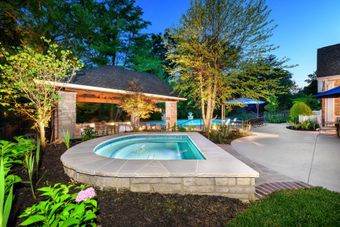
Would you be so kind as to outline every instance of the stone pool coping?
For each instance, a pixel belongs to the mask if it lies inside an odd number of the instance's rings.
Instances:
[[[197,132],[169,133],[129,133],[107,136],[94,139],[84,142],[70,148],[61,156],[61,160],[65,168],[81,174],[109,177],[127,178],[130,177],[138,178],[153,177],[212,177],[217,178],[221,177],[226,178],[255,178],[259,177],[259,173],[248,166]],[[135,160],[113,159],[97,155],[93,151],[97,145],[107,140],[118,137],[135,134],[144,135],[156,134],[179,135],[187,135],[200,150],[207,160]]]

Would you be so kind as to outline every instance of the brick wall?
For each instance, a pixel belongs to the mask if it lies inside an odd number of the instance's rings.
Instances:
[[[326,102],[325,98],[322,98],[322,125],[326,124],[325,123],[325,108]]]
[[[335,105],[334,103],[335,107],[334,105],[335,109],[335,115],[340,116],[340,98],[335,98]]]

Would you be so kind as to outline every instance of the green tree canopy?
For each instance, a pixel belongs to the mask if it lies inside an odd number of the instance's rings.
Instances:
[[[307,77],[309,78],[304,81],[307,83],[307,86],[304,87],[302,91],[307,95],[313,95],[317,94],[318,90],[317,92],[317,77],[316,72],[313,73],[308,75]]]
[[[205,130],[209,130],[214,109],[219,104],[237,93],[241,95],[246,95],[251,98],[264,97],[273,92],[275,83],[271,80],[266,80],[267,84],[263,84],[261,78],[255,77],[251,77],[251,84],[247,84],[248,76],[247,71],[258,70],[256,62],[271,50],[273,46],[268,44],[267,40],[272,35],[272,31],[274,27],[269,17],[270,11],[263,0],[223,0],[219,1],[209,0],[198,0],[192,1],[191,6],[181,20],[181,25],[172,31],[173,45],[170,45],[168,51],[168,58],[175,66],[169,70],[177,82],[177,89],[183,96],[190,96],[199,103],[204,121]]]
[[[66,82],[82,65],[79,60],[75,58],[71,52],[67,50],[61,50],[57,44],[49,44],[51,42],[44,40],[49,47],[46,53],[38,52],[29,47],[25,46],[16,50],[14,54],[10,54],[1,47],[4,61],[0,66],[1,76],[5,84],[2,88],[1,104],[10,105],[17,112],[34,122],[34,128],[38,129],[43,147],[46,145],[45,130],[51,118],[52,111],[58,99],[58,87],[56,82]]]
[[[45,36],[54,43],[57,43],[65,48],[70,50],[88,66],[95,65],[127,65],[134,46],[143,38],[141,30],[147,27],[150,23],[142,19],[142,9],[135,5],[135,0],[82,0],[84,1],[72,0],[68,1],[60,0],[28,1],[13,0],[0,3],[0,18],[5,24],[4,35],[0,39],[7,49],[12,46],[28,45],[37,50],[47,49],[46,44],[40,40],[40,36]]]

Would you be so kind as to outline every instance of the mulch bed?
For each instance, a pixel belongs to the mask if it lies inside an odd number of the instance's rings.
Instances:
[[[300,131],[318,131],[319,129],[320,128],[316,129],[308,129],[296,128],[293,126],[287,126],[286,128],[291,130]]]
[[[98,217],[98,224],[104,227],[119,226],[224,226],[239,213],[249,206],[236,199],[232,199],[218,196],[208,196],[188,195],[149,193],[136,193],[128,191],[101,191],[97,189],[97,197],[99,210]],[[64,173],[60,157],[66,149],[64,145],[50,145],[47,149],[42,159],[40,174],[42,177],[38,183],[38,187],[60,183],[66,184],[71,182],[70,178]],[[28,185],[22,184],[17,184],[15,190],[15,199],[12,209],[12,215],[10,221],[9,226],[18,226],[21,220],[17,217],[27,208],[35,203],[33,199]],[[23,169],[18,169],[17,172],[23,179],[27,179]]]

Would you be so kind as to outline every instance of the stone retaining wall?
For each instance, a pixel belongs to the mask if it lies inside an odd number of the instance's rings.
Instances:
[[[247,201],[255,199],[255,178],[251,177],[114,177],[90,175],[82,173],[79,173],[72,169],[64,167],[66,174],[75,180],[83,183],[87,183],[103,189],[127,189],[136,192],[148,192],[171,193],[188,194],[211,195],[216,195],[239,199],[246,202]]]

